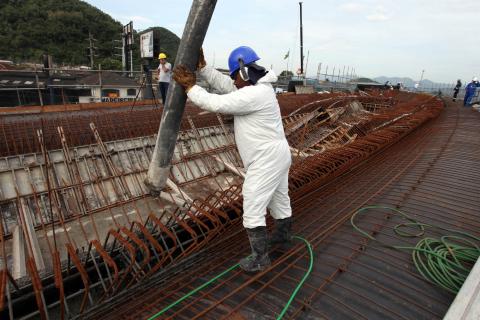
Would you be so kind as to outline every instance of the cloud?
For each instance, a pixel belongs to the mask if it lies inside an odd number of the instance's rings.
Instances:
[[[422,68],[428,70],[427,76],[433,80],[445,82],[459,78],[469,79],[478,67],[479,41],[471,41],[466,47],[462,35],[471,33],[472,21],[476,21],[480,7],[480,1],[468,1],[459,6],[459,0],[346,0],[324,1],[304,0],[304,55],[310,50],[308,73],[314,76],[318,62],[323,62],[322,68],[347,65],[354,66],[358,73],[375,76],[379,74],[408,76],[419,79]],[[276,0],[245,0],[243,6],[245,10],[238,12],[235,1],[218,1],[204,44],[208,61],[212,65],[215,53],[215,66],[226,67],[230,50],[236,46],[244,44],[254,47],[262,58],[261,63],[269,67],[271,63],[280,71],[285,68],[288,60],[290,69],[298,67],[299,59],[298,1]],[[151,7],[151,0],[128,1],[124,0],[83,0],[103,10],[125,24],[134,18],[134,28],[138,30],[157,25],[165,27],[181,36],[191,4],[191,0],[162,1],[165,6],[162,10],[141,10]],[[290,60],[282,59],[290,48]],[[146,23],[143,18],[147,18],[154,23]],[[391,41],[391,34],[395,34],[395,42]],[[451,48],[462,48],[462,50],[451,50]]]
[[[360,4],[352,2],[348,2],[350,3],[346,3],[339,6],[339,9],[346,12],[352,12],[350,13],[362,11],[364,8],[364,6]]]
[[[176,23],[170,23],[165,25],[161,25],[160,23],[160,26],[164,27],[172,32],[180,38],[182,37],[183,32],[185,25],[185,23],[178,23],[174,22]],[[208,36],[208,33],[207,34]]]
[[[115,19],[119,21],[124,24],[128,23],[130,21],[134,22],[133,23],[134,29],[138,31],[139,30],[145,29],[154,25],[154,20],[150,19],[150,18],[138,15],[128,15],[116,14],[114,13],[110,15]]]
[[[389,17],[387,15],[380,13],[376,13],[368,15],[366,17],[368,21],[373,21],[371,22],[380,21],[384,21],[389,20]]]
[[[389,15],[387,10],[382,6],[377,6],[372,13],[366,16],[366,19],[369,21],[376,22],[381,21],[385,21],[390,19],[390,15]]]
[[[132,16],[128,18],[135,23],[135,22],[140,24],[142,23],[146,23],[150,24],[154,22],[153,20],[146,17],[140,16]]]

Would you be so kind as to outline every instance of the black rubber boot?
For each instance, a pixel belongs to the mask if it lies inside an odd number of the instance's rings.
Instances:
[[[272,246],[280,244],[288,244],[291,240],[291,235],[292,217],[288,217],[290,218],[279,219],[275,219],[275,229],[271,237],[269,244]]]
[[[252,254],[249,256],[240,260],[240,268],[247,272],[256,272],[261,271],[267,268],[271,263],[270,259],[268,255],[267,234],[267,228],[262,226],[250,229],[246,228],[252,250]]]

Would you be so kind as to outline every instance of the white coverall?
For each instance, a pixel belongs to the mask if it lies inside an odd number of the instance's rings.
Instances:
[[[244,87],[240,89],[236,88],[231,78],[208,66],[199,71],[199,75],[221,94],[212,94],[196,84],[188,91],[188,97],[194,104],[207,111],[234,115],[234,130],[236,143],[246,171],[246,175],[242,190],[244,199],[243,206],[243,224],[245,228],[253,228],[266,225],[266,208],[268,207],[273,218],[278,219],[288,218],[292,215],[288,190],[288,174],[291,163],[291,155],[288,143],[285,137],[278,101],[271,83],[277,80],[276,74],[271,70],[254,85]]]

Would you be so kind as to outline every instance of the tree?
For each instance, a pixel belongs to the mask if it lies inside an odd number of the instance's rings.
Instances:
[[[114,55],[120,53],[114,40],[120,40],[120,34],[122,30],[122,24],[95,7],[85,2],[78,0],[0,0],[0,53],[0,59],[11,60],[18,62],[40,62],[44,53],[51,55],[56,63],[71,65],[89,65],[89,58],[87,49],[89,45],[89,33],[97,40],[93,43],[96,48],[94,63],[96,67],[100,62],[103,69],[111,68],[121,69],[121,58]],[[156,27],[154,31],[159,42],[158,47],[166,52],[170,61],[174,61],[180,40],[176,35],[164,28]],[[133,60],[134,70],[140,70],[139,36],[134,32]],[[158,64],[158,60],[154,59],[154,63]]]
[[[369,78],[360,77],[360,78],[355,79],[351,79],[351,82],[355,82],[370,83],[377,83],[377,82]]]
[[[291,77],[293,76],[293,72],[284,70],[284,71],[281,72],[279,76],[282,77]]]
[[[43,53],[47,53],[53,56],[56,62],[76,65],[89,63],[85,49],[88,45],[87,37],[90,31],[97,40],[94,46],[98,47],[97,53],[102,58],[113,56],[114,50],[110,41],[121,31],[121,24],[98,9],[82,1],[76,0],[28,0],[18,1],[1,1],[0,10],[0,41],[4,44],[10,44],[0,46],[0,58],[14,60],[20,62],[39,62]]]
[[[103,58],[105,59],[97,60],[97,63],[95,67],[97,68],[98,64],[102,64],[101,65],[102,70],[121,70],[122,68],[122,62],[116,59],[112,58]]]

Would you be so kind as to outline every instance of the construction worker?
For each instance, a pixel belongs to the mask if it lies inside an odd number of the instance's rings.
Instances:
[[[471,101],[475,94],[477,86],[478,87],[480,87],[480,84],[477,77],[474,77],[471,82],[467,85],[465,89],[464,106],[468,107],[471,103]]]
[[[221,94],[212,94],[196,84],[195,74],[182,66],[175,67],[172,78],[184,87],[190,100],[196,105],[207,111],[234,115],[234,129],[236,143],[246,171],[243,187],[243,223],[248,235],[252,252],[250,256],[240,260],[240,267],[247,272],[254,272],[263,270],[271,264],[268,252],[266,221],[266,211],[268,207],[276,223],[276,228],[270,240],[270,244],[277,244],[290,241],[291,219],[292,214],[288,192],[288,174],[291,163],[291,153],[284,133],[279,106],[272,84],[278,79],[272,70],[268,71],[255,63],[260,59],[250,47],[242,46],[232,51],[229,57],[229,65],[230,77],[206,65],[202,51],[199,58],[198,75]]]
[[[455,102],[458,94],[460,90],[460,89],[462,86],[461,80],[459,79],[458,78],[456,86],[454,87],[453,102]]]
[[[167,57],[165,53],[160,53],[158,57],[159,61],[158,71],[159,91],[161,95],[163,105],[165,105],[166,96],[168,89],[169,84],[171,80],[171,64],[166,61]]]

